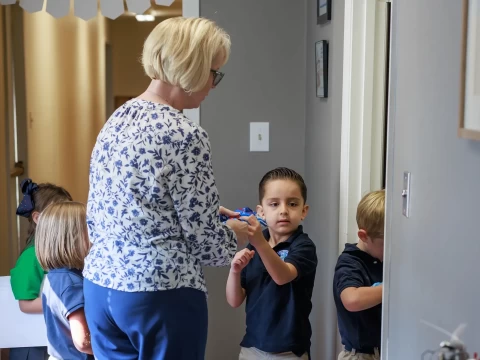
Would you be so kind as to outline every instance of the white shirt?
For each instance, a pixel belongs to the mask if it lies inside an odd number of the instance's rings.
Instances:
[[[207,133],[198,125],[188,120],[182,113],[168,106],[137,99],[129,101],[114,113],[102,129],[92,153],[90,168],[90,185],[88,202],[87,219],[90,240],[93,245],[86,259],[83,274],[85,278],[103,287],[129,292],[152,291],[188,287],[206,291],[205,281],[201,266],[229,266],[237,249],[236,237],[233,231],[219,220],[219,197],[213,174],[210,145]]]

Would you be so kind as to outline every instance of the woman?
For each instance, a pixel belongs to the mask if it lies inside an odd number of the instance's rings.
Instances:
[[[229,220],[225,226],[219,220],[219,212],[231,216],[235,214],[219,206],[219,198],[212,170],[210,147],[207,132],[183,115],[182,110],[199,106],[211,89],[218,85],[223,76],[219,70],[229,58],[230,42],[228,35],[207,19],[177,17],[160,22],[145,41],[142,59],[145,72],[152,80],[147,90],[115,111],[100,133],[91,158],[89,199],[87,220],[92,247],[85,261],[84,276],[85,312],[90,329],[92,346],[96,359],[125,359],[204,360],[207,335],[207,317],[206,288],[201,266],[227,266],[235,255],[238,238],[247,241],[247,224],[238,220]]]

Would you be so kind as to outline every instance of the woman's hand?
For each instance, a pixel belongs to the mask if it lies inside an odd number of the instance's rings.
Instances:
[[[225,223],[235,232],[237,239],[237,244],[243,247],[247,244],[248,240],[248,225],[246,222],[235,219],[230,219]]]
[[[239,213],[233,211],[226,208],[222,206],[220,206],[219,211],[220,214],[223,215],[228,216],[230,218],[237,218],[239,217]]]

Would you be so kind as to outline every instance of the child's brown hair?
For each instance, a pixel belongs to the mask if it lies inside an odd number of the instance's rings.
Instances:
[[[259,184],[259,199],[261,204],[265,193],[265,188],[266,184],[270,181],[277,180],[290,180],[296,182],[299,186],[304,203],[306,203],[307,197],[307,188],[303,178],[295,171],[288,168],[283,167],[279,167],[268,172],[264,175]]]
[[[33,219],[33,213],[36,212],[41,213],[49,204],[73,200],[69,192],[62,187],[47,183],[36,184],[30,179],[25,179],[21,185],[24,197],[17,210],[17,215],[27,218],[29,222],[28,236],[27,241],[27,246],[33,244],[34,237],[37,225]]]

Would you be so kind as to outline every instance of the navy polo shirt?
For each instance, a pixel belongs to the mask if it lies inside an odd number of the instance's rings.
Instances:
[[[348,352],[355,348],[359,353],[374,354],[374,348],[380,348],[381,342],[381,319],[382,305],[380,304],[372,308],[362,311],[356,312],[350,312],[345,309],[340,297],[341,292],[347,288],[352,287],[369,287],[378,282],[383,282],[383,265],[381,261],[361,250],[354,244],[346,244],[344,251],[340,256],[336,265],[333,286],[333,292],[337,310],[338,324],[342,342]]]
[[[241,285],[246,291],[246,333],[241,343],[242,347],[254,347],[260,350],[271,353],[292,352],[299,356],[309,351],[312,332],[309,317],[312,307],[311,299],[313,291],[317,263],[316,248],[312,240],[304,232],[301,225],[295,233],[287,240],[276,245],[273,249],[283,260],[295,266],[298,272],[298,277],[289,283],[280,286],[275,283],[265,267],[257,252],[247,266],[241,272]],[[264,237],[268,240],[270,236],[267,228],[264,232]],[[247,247],[251,250],[256,250],[250,243]]]
[[[58,359],[81,360],[94,360],[93,356],[78,351],[73,342],[68,317],[76,311],[84,307],[83,284],[83,277],[80,270],[63,268],[59,269],[50,270],[46,277],[43,288],[42,295],[42,302],[47,331],[48,345],[48,354]]]

